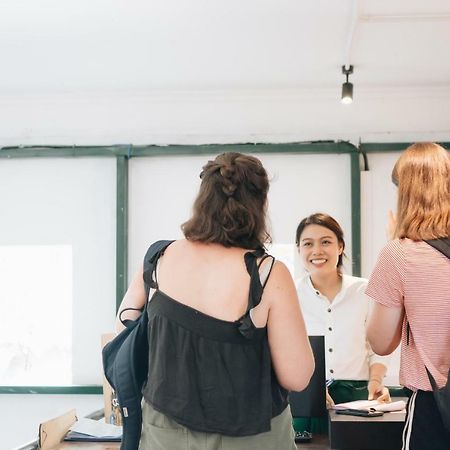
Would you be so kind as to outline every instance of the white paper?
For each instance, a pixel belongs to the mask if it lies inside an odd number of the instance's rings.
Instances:
[[[339,410],[346,409],[372,410],[387,412],[399,411],[403,411],[406,407],[406,402],[402,400],[397,401],[388,403],[381,403],[376,400],[359,400],[357,401],[347,402],[334,405],[333,409]]]
[[[122,427],[116,425],[105,423],[103,419],[99,421],[87,418],[81,418],[70,427],[70,430],[73,431],[91,436],[101,438],[105,438],[118,437],[122,436]]]

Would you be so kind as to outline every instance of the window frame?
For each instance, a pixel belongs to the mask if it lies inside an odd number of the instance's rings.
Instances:
[[[353,254],[352,263],[352,271],[354,275],[359,276],[361,271],[361,218],[360,199],[361,195],[360,176],[360,163],[361,149],[349,142],[339,141],[319,141],[315,142],[274,144],[237,144],[227,145],[223,144],[205,145],[173,145],[167,146],[145,145],[140,146],[126,145],[102,146],[56,146],[6,147],[0,148],[0,158],[39,158],[60,157],[66,158],[116,156],[116,311],[127,289],[128,247],[127,243],[128,235],[128,160],[133,157],[143,157],[185,155],[218,154],[227,151],[234,151],[244,153],[261,153],[328,154],[350,154],[350,165],[352,249]],[[0,386],[0,394],[98,394],[102,394],[103,390],[102,385],[70,385],[68,386]]]

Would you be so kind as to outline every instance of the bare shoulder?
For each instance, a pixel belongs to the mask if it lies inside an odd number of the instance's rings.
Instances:
[[[277,260],[276,259],[273,265],[271,276],[270,275],[269,281],[277,282],[289,280],[293,280],[290,272],[286,265],[281,261]]]
[[[269,301],[273,300],[278,299],[282,296],[291,296],[296,290],[295,286],[294,281],[290,272],[286,265],[282,262],[277,260],[274,264],[272,271],[267,283],[265,290],[264,289],[265,296]]]

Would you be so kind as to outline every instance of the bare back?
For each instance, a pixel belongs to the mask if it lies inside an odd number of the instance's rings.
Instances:
[[[208,244],[179,240],[170,245],[161,259],[158,269],[158,284],[160,290],[177,301],[213,317],[227,321],[237,321],[246,311],[248,300],[250,278],[245,266],[244,255],[248,250],[237,248],[227,248],[217,244]]]

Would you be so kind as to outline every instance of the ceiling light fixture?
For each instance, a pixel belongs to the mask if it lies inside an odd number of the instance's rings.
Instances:
[[[348,69],[346,65],[342,66],[342,73],[346,76],[346,80],[342,85],[342,91],[341,102],[344,104],[348,104],[352,103],[353,99],[353,84],[349,82],[348,78],[350,74],[353,74],[353,65],[348,65]]]

